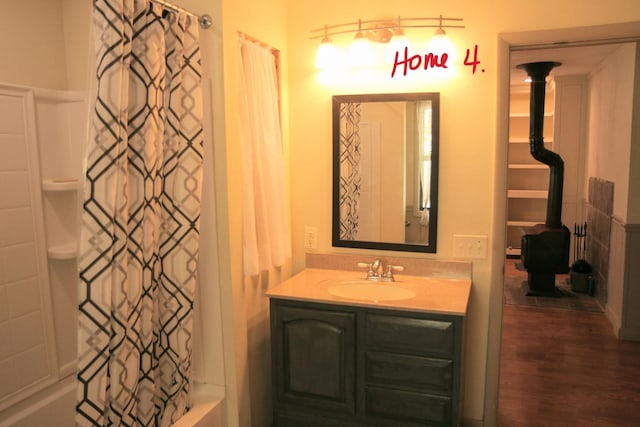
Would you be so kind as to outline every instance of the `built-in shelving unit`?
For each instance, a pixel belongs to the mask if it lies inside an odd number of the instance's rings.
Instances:
[[[64,378],[75,374],[76,369],[77,293],[78,284],[77,267],[82,179],[83,149],[86,141],[88,108],[86,92],[65,91],[34,89],[36,123],[46,244],[46,250],[55,323],[56,345],[59,377]]]
[[[530,152],[528,135],[530,122],[529,105],[530,100],[529,85],[525,86],[512,86],[510,97],[510,117],[508,175],[508,210],[507,233],[507,256],[520,256],[521,237],[524,228],[544,222],[545,218],[548,189],[549,169],[547,165],[541,163],[534,159]],[[553,85],[549,84],[547,88],[547,93],[545,97],[544,134],[545,148],[553,149],[554,117],[554,100]]]
[[[0,246],[3,258],[0,276],[0,304],[6,306],[0,321],[0,339],[2,347],[0,354],[0,412],[28,398],[38,399],[38,393],[49,387],[59,387],[67,378],[73,378],[77,368],[77,303],[78,276],[77,269],[82,153],[86,140],[88,112],[86,94],[82,92],[56,91],[0,84],[0,184],[0,213],[3,219]]]

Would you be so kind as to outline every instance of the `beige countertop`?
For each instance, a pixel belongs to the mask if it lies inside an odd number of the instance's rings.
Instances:
[[[271,298],[355,306],[371,307],[385,309],[415,311],[444,314],[465,315],[467,310],[471,286],[471,280],[466,278],[449,278],[395,274],[395,282],[369,282],[378,286],[396,286],[411,290],[415,295],[407,299],[387,300],[374,300],[370,298],[355,299],[336,296],[329,292],[331,287],[339,285],[344,282],[353,281],[362,282],[365,278],[365,273],[361,271],[353,271],[318,268],[308,268],[269,290],[266,295]]]

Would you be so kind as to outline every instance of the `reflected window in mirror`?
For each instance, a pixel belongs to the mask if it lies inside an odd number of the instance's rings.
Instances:
[[[338,95],[333,97],[333,223],[332,238],[334,246],[423,252],[435,253],[437,233],[437,199],[439,120],[439,93],[409,93],[401,94]]]

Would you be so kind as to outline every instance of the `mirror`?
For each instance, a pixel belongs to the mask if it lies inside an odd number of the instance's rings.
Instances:
[[[333,129],[333,214],[332,237],[333,246],[435,253],[437,237],[438,156],[439,148],[439,93],[337,95],[332,97]]]

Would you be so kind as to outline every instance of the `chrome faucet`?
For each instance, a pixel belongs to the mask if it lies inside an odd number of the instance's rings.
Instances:
[[[358,267],[364,268],[368,268],[366,280],[377,281],[385,281],[387,282],[394,281],[393,271],[403,271],[404,267],[400,266],[396,266],[389,264],[386,265],[386,269],[384,268],[382,259],[377,258],[371,263],[358,263]]]
[[[371,265],[369,272],[372,277],[380,277],[380,271],[382,267],[382,261],[378,258],[374,260],[374,261]]]

